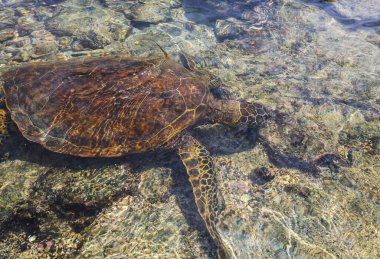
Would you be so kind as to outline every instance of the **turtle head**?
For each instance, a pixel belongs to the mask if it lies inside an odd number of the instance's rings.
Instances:
[[[262,124],[266,121],[271,117],[271,114],[267,108],[260,104],[252,103],[244,101],[240,101],[239,104],[239,116],[237,121],[236,124],[240,126],[254,127]]]
[[[271,117],[271,112],[266,108],[262,105],[248,102],[244,101],[228,100],[222,100],[214,98],[209,102],[210,110],[210,117],[213,123],[214,122],[222,123],[227,125],[236,127],[237,126],[249,127],[249,128],[261,125]]]

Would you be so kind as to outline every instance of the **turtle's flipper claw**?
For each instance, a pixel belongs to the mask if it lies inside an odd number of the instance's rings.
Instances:
[[[7,122],[7,114],[6,110],[2,109],[0,109],[0,145],[2,144],[5,138],[9,135],[8,131]]]
[[[219,249],[224,249],[223,242],[216,228],[218,221],[218,217],[220,213],[224,208],[224,202],[217,188],[217,182],[212,160],[206,148],[191,136],[186,136],[183,140],[183,144],[179,149],[179,154],[186,169],[192,186],[195,199],[198,210],[204,221],[210,234],[217,244]]]

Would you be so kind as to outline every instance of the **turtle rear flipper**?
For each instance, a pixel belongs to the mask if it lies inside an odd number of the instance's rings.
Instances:
[[[8,127],[8,114],[6,110],[0,108],[0,145],[1,145],[6,137],[9,136]]]
[[[196,204],[199,212],[207,227],[210,234],[217,244],[218,248],[218,254],[219,258],[223,258],[231,254],[232,251],[226,247],[225,243],[222,239],[216,227],[218,222],[218,217],[224,209],[224,201],[217,187],[217,180],[212,160],[206,148],[194,138],[190,135],[186,135],[182,138],[179,150],[179,154],[188,174],[190,182],[192,186]]]

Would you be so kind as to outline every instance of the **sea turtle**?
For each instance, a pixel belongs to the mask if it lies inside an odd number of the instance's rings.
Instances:
[[[223,201],[217,189],[216,177],[211,156],[205,147],[189,133],[188,128],[195,125],[210,123],[221,123],[233,126],[255,127],[269,118],[269,113],[262,105],[242,101],[217,99],[210,91],[208,77],[184,67],[169,57],[148,59],[112,56],[108,57],[82,58],[56,62],[33,62],[9,69],[2,74],[3,86],[3,98],[6,104],[0,111],[0,136],[7,136],[7,121],[11,118],[26,139],[40,144],[49,150],[60,153],[84,157],[116,157],[153,150],[176,149],[187,171],[193,190],[198,210],[205,223],[210,234],[217,244],[220,253],[229,254],[216,227],[218,216],[223,208]]]

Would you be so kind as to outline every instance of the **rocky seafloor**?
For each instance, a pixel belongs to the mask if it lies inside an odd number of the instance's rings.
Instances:
[[[240,98],[261,103],[284,114],[280,121],[272,120],[258,132],[245,131],[220,125],[207,125],[196,128],[191,132],[211,151],[218,174],[218,185],[226,202],[226,211],[220,217],[220,229],[226,242],[233,248],[236,258],[380,258],[379,222],[380,152],[380,8],[376,0],[306,1],[299,0],[271,1],[162,0],[158,1],[84,0],[28,0],[3,0],[0,4],[0,70],[24,62],[67,59],[84,56],[128,55],[149,57],[162,54],[152,40],[156,41],[175,59],[181,60],[180,52],[189,56],[196,67],[214,75],[222,87],[215,93],[223,97]],[[113,159],[84,159],[55,154],[25,140],[15,130],[0,148],[0,258],[216,258],[216,248],[196,210],[191,188],[184,169],[175,153],[156,152]]]

